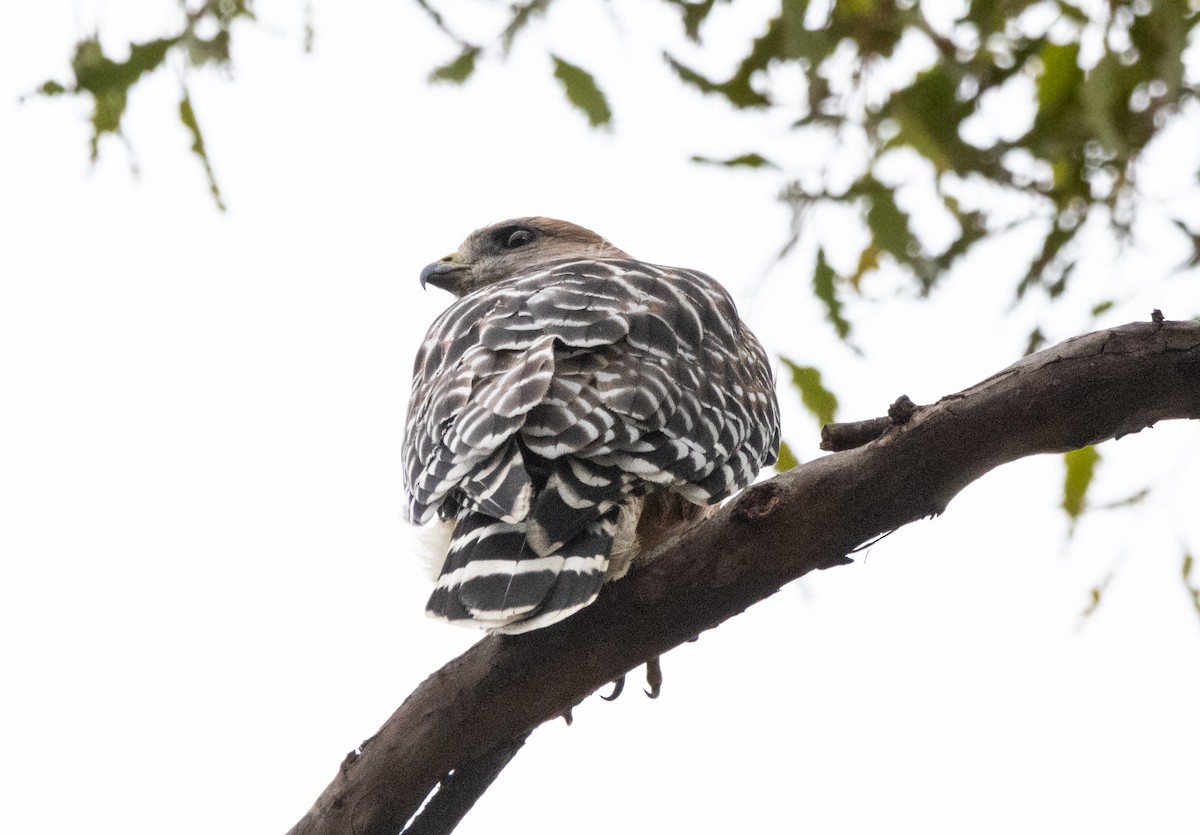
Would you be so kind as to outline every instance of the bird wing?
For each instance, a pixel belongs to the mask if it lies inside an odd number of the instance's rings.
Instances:
[[[409,519],[420,524],[429,520],[442,501],[454,488],[507,523],[528,517],[533,506],[534,482],[526,457],[566,464],[552,468],[568,502],[599,493],[615,500],[639,481],[677,490],[697,503],[714,503],[751,482],[759,467],[773,462],[779,439],[778,414],[769,362],[763,349],[741,322],[731,299],[717,282],[700,272],[613,259],[567,261],[540,272],[503,281],[456,302],[434,323],[416,359],[404,454]]]
[[[459,300],[434,323],[417,357],[404,451],[408,519],[423,524],[439,511],[456,525],[429,611],[446,619],[472,619],[494,628],[523,629],[548,624],[591,602],[603,582],[624,498],[654,489],[672,490],[695,504],[711,504],[750,483],[760,467],[774,460],[779,438],[778,414],[769,362],[722,287],[703,273],[655,266],[624,259],[563,261],[541,271],[498,282]]]

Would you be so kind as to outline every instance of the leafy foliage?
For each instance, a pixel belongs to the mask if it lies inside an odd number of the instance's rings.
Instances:
[[[854,279],[881,263],[880,254],[906,269],[926,291],[993,226],[986,207],[967,211],[952,197],[968,179],[1027,199],[1027,222],[1044,226],[1043,246],[1016,286],[1018,296],[1037,286],[1055,298],[1065,290],[1079,252],[1079,235],[1089,216],[1101,217],[1122,237],[1128,235],[1138,196],[1134,178],[1136,158],[1182,104],[1197,97],[1197,86],[1185,81],[1182,58],[1188,35],[1200,16],[1184,2],[1108,4],[1097,19],[1064,2],[970,3],[957,20],[935,26],[925,14],[925,4],[835,4],[827,18],[817,21],[807,2],[787,1],[731,77],[715,81],[672,61],[681,79],[704,92],[724,96],[735,107],[787,107],[772,95],[769,68],[774,64],[794,62],[808,70],[807,113],[797,114],[798,145],[806,131],[831,130],[859,141],[871,150],[860,176],[843,191],[794,181],[786,192],[788,199],[806,203],[828,201],[855,204],[872,236]],[[895,188],[882,182],[879,164],[900,148],[911,149],[933,165],[935,188],[959,226],[958,236],[940,253],[927,253],[895,198]],[[966,140],[965,124],[988,108],[988,93],[1034,78],[1036,115],[1021,137]],[[901,41],[912,37],[932,46],[937,58],[904,87],[873,91]],[[1099,35],[1103,52],[1083,64],[1081,42]],[[834,58],[849,45],[856,55],[848,78]]]
[[[808,233],[801,223],[811,210],[836,203],[854,208],[870,236],[852,270],[831,280],[825,254],[832,241],[817,241],[814,291],[843,340],[852,331],[833,288],[859,288],[876,270],[897,265],[926,293],[982,240],[1020,228],[1038,234],[1041,243],[1031,260],[1015,267],[1014,297],[1019,300],[1036,288],[1054,300],[1067,290],[1082,251],[1084,230],[1107,226],[1122,245],[1129,241],[1140,204],[1136,163],[1150,142],[1200,91],[1184,70],[1184,52],[1200,18],[1200,6],[1185,0],[1121,0],[1089,7],[1062,0],[973,0],[948,17],[945,5],[887,0],[819,5],[802,0],[784,0],[728,76],[709,77],[668,49],[663,57],[683,84],[725,100],[734,110],[771,109],[791,114],[796,149],[820,147],[819,137],[835,136],[837,147],[866,148],[862,165],[849,183],[800,175],[800,165],[753,148],[732,157],[715,159],[697,151],[694,161],[730,167],[777,170],[784,179],[781,198],[794,206],[793,241]],[[918,236],[896,183],[884,176],[890,162],[913,152],[929,166],[932,189],[958,230],[934,251]],[[593,125],[609,125],[612,113],[596,79],[555,54],[555,74]],[[677,12],[686,39],[699,47],[720,37],[719,12],[734,0],[661,0]],[[983,131],[999,93],[1027,95],[1034,114],[1027,124]],[[496,48],[505,55],[532,20],[548,11],[549,0],[513,4]],[[453,70],[464,78],[486,47],[466,43],[446,27],[432,0],[417,0],[464,49],[459,58],[434,73],[440,79]],[[1183,267],[1200,264],[1200,234],[1178,217],[1171,219],[1196,253]],[[801,70],[807,86],[797,98],[783,80],[790,65]],[[1041,333],[1030,334],[1031,351],[1043,342]],[[1024,213],[1012,220],[1014,202]],[[796,158],[808,162],[807,149]]]
[[[208,65],[227,67],[230,62],[230,41],[233,24],[240,19],[254,20],[249,0],[206,0],[198,5],[180,2],[181,20],[178,31],[167,36],[130,44],[128,58],[120,62],[104,52],[98,33],[77,42],[71,64],[75,81],[66,83],[50,80],[37,87],[35,95],[54,96],[67,94],[89,96],[93,102],[90,148],[93,162],[98,158],[101,137],[106,134],[122,137],[122,121],[131,90],[146,75],[166,65],[171,54],[183,56],[182,66],[196,68]],[[181,81],[179,117],[192,139],[191,150],[203,165],[212,195],[218,207],[223,210],[224,205],[191,99],[185,82]],[[206,30],[216,33],[205,37]]]
[[[1019,275],[1014,290],[1018,300],[1035,288],[1058,299],[1070,285],[1085,228],[1107,225],[1121,242],[1130,239],[1140,203],[1135,164],[1149,143],[1200,91],[1184,67],[1184,53],[1200,19],[1200,6],[1188,0],[1121,0],[1087,7],[1063,0],[972,0],[948,17],[945,5],[887,0],[819,5],[803,0],[783,0],[728,77],[709,77],[668,49],[663,57],[683,84],[725,100],[733,109],[775,109],[791,115],[796,149],[817,148],[820,136],[836,136],[838,145],[866,149],[860,169],[850,182],[800,176],[800,164],[755,149],[718,161],[697,150],[694,160],[737,168],[773,169],[784,179],[781,196],[795,207],[793,237],[807,234],[799,224],[809,208],[838,203],[854,208],[870,236],[851,271],[838,277],[855,290],[878,269],[896,265],[909,274],[922,292],[929,292],[956,262],[987,237],[1021,227],[1037,231],[1042,245]],[[81,94],[94,99],[92,157],[103,133],[119,134],[129,92],[139,79],[179,52],[191,67],[229,64],[233,22],[253,19],[249,0],[180,0],[182,24],[176,32],[132,46],[125,62],[105,54],[96,35],[77,44],[73,84],[50,80],[35,91],[42,95]],[[506,9],[506,20],[493,42],[473,42],[457,34],[442,12],[446,0],[413,0],[458,48],[458,53],[430,73],[430,80],[464,83],[489,53],[503,56],[554,5],[553,0],[493,1]],[[930,166],[933,189],[958,231],[935,251],[920,238],[894,183],[883,175],[889,161],[902,152],[915,153]],[[596,128],[612,124],[613,111],[598,79],[562,53],[554,53],[551,65],[569,100]],[[721,35],[717,17],[734,0],[660,0],[678,14],[684,37],[701,49]],[[1030,89],[1034,115],[1028,124],[989,134],[970,128],[990,115],[993,94]],[[1200,264],[1200,233],[1178,216],[1171,219],[1195,253],[1182,267]],[[806,87],[798,98],[780,81],[789,65],[802,71]],[[1020,199],[1024,216],[1000,220],[996,206]],[[214,195],[220,197],[202,141],[192,147],[205,166]],[[849,337],[849,323],[841,313],[828,316],[840,336]],[[971,206],[964,196],[968,184],[989,197]],[[200,134],[191,102],[179,111],[191,113],[193,139]],[[819,297],[831,312],[830,296]]]

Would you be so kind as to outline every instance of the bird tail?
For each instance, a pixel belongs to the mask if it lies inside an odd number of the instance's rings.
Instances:
[[[583,525],[576,535],[546,555],[538,555],[528,544],[528,522],[506,523],[482,513],[464,509],[457,520],[444,565],[426,609],[432,617],[452,621],[467,621],[503,633],[519,633],[547,626],[592,603],[604,581],[621,507],[615,504],[605,512]]]

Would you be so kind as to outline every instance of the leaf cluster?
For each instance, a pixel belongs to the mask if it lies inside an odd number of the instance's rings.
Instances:
[[[208,154],[186,81],[186,69],[209,66],[228,69],[231,62],[231,32],[236,21],[255,19],[250,0],[205,0],[197,4],[180,0],[180,21],[177,31],[162,37],[128,44],[128,57],[121,60],[106,52],[97,32],[76,43],[71,64],[73,80],[66,82],[47,80],[34,93],[43,96],[76,95],[92,99],[90,151],[93,162],[98,158],[100,138],[107,133],[123,138],[122,123],[131,91],[143,77],[168,65],[173,54],[179,57],[180,98],[178,116],[192,139],[191,149],[204,167],[210,191],[219,208],[224,209],[222,197]]]
[[[839,286],[857,289],[864,277],[888,260],[904,268],[927,293],[959,258],[991,234],[1029,223],[1040,227],[1040,248],[1014,287],[1017,299],[1036,286],[1055,299],[1065,291],[1081,251],[1081,233],[1091,218],[1104,222],[1121,242],[1128,238],[1139,204],[1135,165],[1150,142],[1199,90],[1184,73],[1184,51],[1200,17],[1200,8],[1183,0],[1116,2],[1086,8],[1067,2],[974,0],[952,19],[933,22],[934,3],[875,0],[833,4],[826,13],[804,0],[786,0],[729,77],[709,78],[668,54],[666,59],[683,83],[725,99],[733,108],[780,108],[794,113],[795,146],[808,147],[815,133],[833,134],[839,145],[868,149],[857,177],[847,187],[796,176],[782,192],[798,218],[823,200],[852,205],[870,234],[853,270],[838,276]],[[918,154],[933,172],[933,189],[958,229],[948,245],[932,253],[915,232],[911,216],[897,198],[898,185],[882,175],[883,164],[901,149]],[[1017,135],[983,135],[971,125],[988,116],[996,94],[1016,85],[1032,88],[1034,117]],[[697,42],[715,4],[666,0],[680,9],[686,34]],[[934,57],[909,81],[896,84],[901,47],[921,43]],[[772,79],[787,65],[799,66],[807,82],[800,102],[777,93]],[[832,294],[818,293],[840,335],[850,333]],[[752,151],[722,162],[728,166],[759,164],[785,169],[760,153]],[[1018,221],[1001,220],[994,208],[1016,198],[1025,209]],[[1200,239],[1180,218],[1172,218],[1196,249]],[[965,185],[992,197],[968,206]],[[1030,349],[1041,343],[1031,334]]]
[[[613,113],[607,99],[591,73],[557,54],[550,53],[554,77],[560,84],[569,103],[583,114],[592,128],[606,128],[612,125]],[[459,53],[447,62],[435,68],[429,75],[430,82],[464,83],[473,75],[478,66],[479,58],[489,51],[484,45],[469,41],[456,33],[447,23],[445,17],[431,0],[414,0],[427,14],[437,27],[458,45]],[[554,0],[528,0],[528,2],[511,4],[509,17],[493,48],[505,58],[511,50],[518,36],[536,19],[544,15]]]

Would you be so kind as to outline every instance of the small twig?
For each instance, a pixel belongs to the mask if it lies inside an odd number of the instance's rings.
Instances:
[[[907,424],[918,408],[907,395],[902,395],[888,408],[888,416],[855,422],[828,424],[823,427],[820,448],[826,451],[843,451],[863,446],[883,436],[890,428]]]
[[[825,451],[838,452],[863,446],[881,437],[893,424],[889,418],[882,417],[862,421],[828,424],[822,428],[820,448]]]

